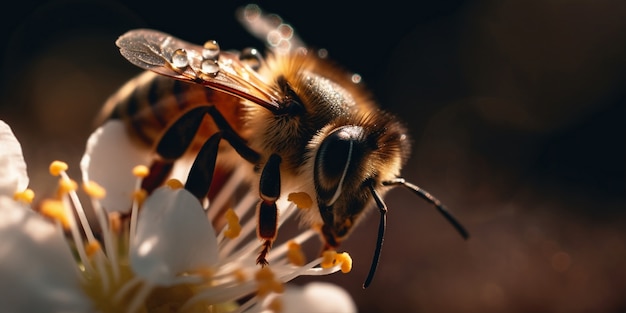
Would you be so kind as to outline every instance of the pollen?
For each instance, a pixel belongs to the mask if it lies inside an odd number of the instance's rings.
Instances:
[[[144,165],[137,165],[139,166],[135,166],[132,171],[133,175],[139,178],[144,178],[148,176],[150,171],[148,167]]]
[[[342,273],[347,273],[351,271],[353,262],[351,256],[346,252],[344,252],[340,254],[337,254],[336,259],[337,262],[341,264],[341,269]]]
[[[69,179],[61,179],[59,182],[59,192],[62,193],[69,193],[69,192],[77,190],[78,186],[78,185],[75,180]]]
[[[106,195],[106,191],[103,187],[96,183],[92,181],[88,181],[83,184],[83,190],[91,197],[95,199],[103,199]]]
[[[247,276],[245,272],[241,269],[237,269],[233,271],[233,275],[236,281],[240,283],[242,283],[246,281],[247,280]]]
[[[147,191],[143,189],[140,189],[133,192],[133,199],[140,205],[142,205],[144,201],[147,197],[148,196]]]
[[[301,248],[301,245],[294,241],[290,241],[288,245],[287,258],[291,264],[298,266],[303,266],[305,263],[305,256]]]
[[[102,249],[100,243],[96,241],[91,241],[86,245],[85,250],[88,256],[90,257]]]
[[[230,239],[233,239],[239,236],[241,232],[241,226],[239,220],[239,218],[236,213],[232,209],[228,209],[225,214],[225,220],[226,218],[228,224],[228,228],[224,231],[224,236]]]
[[[298,208],[303,209],[308,209],[312,207],[313,203],[313,201],[311,197],[305,192],[293,192],[295,193],[290,193],[288,196],[288,201],[293,202]]]
[[[273,272],[267,267],[263,267],[256,273],[255,278],[258,284],[257,288],[257,294],[259,297],[263,297],[273,292],[276,293],[281,293],[284,291],[284,287],[281,282],[276,280]]]
[[[203,268],[205,269],[201,269],[193,272],[203,277],[206,281],[212,280],[211,279],[215,276],[215,272],[213,269],[207,268]]]
[[[68,164],[64,162],[60,161],[57,160],[52,162],[49,167],[49,171],[52,176],[59,176],[60,174],[68,169]]]
[[[320,262],[320,266],[325,269],[330,268],[336,265],[336,260],[337,252],[333,250],[328,250],[323,252],[322,257],[322,261]]]
[[[65,208],[62,202],[57,200],[44,200],[41,206],[40,211],[42,215],[59,221],[62,226],[66,230],[70,228],[70,223],[68,218],[66,214]]]
[[[115,233],[120,233],[122,229],[122,224],[121,217],[119,213],[120,212],[113,212],[108,215],[109,224],[109,228]]]
[[[278,313],[283,312],[283,305],[282,300],[278,298],[274,298],[268,305],[267,308],[273,312]]]
[[[30,204],[32,203],[35,196],[34,190],[30,189],[26,189],[26,190],[19,192],[14,193],[13,199],[17,201],[21,201],[25,203]]]
[[[176,179],[169,179],[166,183],[166,185],[170,188],[174,190],[183,188],[184,186],[182,182],[180,180]]]

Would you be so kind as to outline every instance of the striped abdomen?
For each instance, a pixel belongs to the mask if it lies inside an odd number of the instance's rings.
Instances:
[[[99,122],[101,123],[109,119],[119,119],[126,122],[130,134],[151,147],[160,137],[166,129],[184,113],[193,108],[200,106],[215,106],[224,116],[232,127],[237,131],[241,130],[242,120],[240,116],[242,106],[239,99],[203,86],[177,80],[147,71],[129,81],[107,100],[103,108]],[[218,130],[209,117],[208,117],[198,132],[198,143]]]

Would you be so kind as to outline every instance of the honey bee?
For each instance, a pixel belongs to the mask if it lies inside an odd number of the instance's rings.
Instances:
[[[286,191],[295,190],[310,196],[312,205],[300,215],[304,225],[319,228],[325,249],[335,249],[351,233],[369,207],[377,207],[380,213],[377,242],[369,273],[363,287],[371,283],[380,257],[385,229],[387,207],[382,198],[391,187],[404,186],[437,208],[465,239],[469,234],[435,197],[401,178],[401,169],[409,157],[410,143],[406,129],[396,117],[380,109],[362,84],[354,81],[353,76],[303,44],[292,28],[276,15],[263,13],[257,5],[248,5],[239,12],[240,21],[252,34],[264,39],[269,49],[265,57],[255,49],[236,51],[222,51],[216,41],[208,41],[202,46],[189,43],[162,32],[149,29],[130,30],[116,41],[121,54],[132,63],[146,70],[110,98],[103,111],[106,117],[126,120],[130,134],[153,146],[158,158],[152,166],[151,176],[145,180],[144,188],[151,190],[163,182],[175,161],[192,149],[197,155],[185,187],[201,200],[206,197],[213,176],[218,154],[234,151],[254,167],[258,181],[260,200],[257,206],[257,235],[263,243],[257,259],[257,264],[268,265],[266,258],[277,234],[278,199],[286,195]]]

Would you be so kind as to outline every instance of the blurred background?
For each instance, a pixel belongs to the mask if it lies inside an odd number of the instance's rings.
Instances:
[[[401,2],[321,1],[311,2],[275,1],[260,4],[264,10],[281,14],[310,46],[329,49],[329,57],[362,76],[382,106],[405,120],[414,143],[413,156],[403,172],[406,178],[440,198],[472,234],[465,242],[434,209],[405,190],[397,189],[388,193],[388,227],[380,266],[371,288],[362,289],[376,241],[378,214],[374,211],[342,246],[355,259],[352,273],[321,278],[349,289],[361,312],[626,312],[626,205],[625,201],[626,49],[626,2],[619,0],[488,0],[474,1],[452,0]],[[0,119],[9,123],[22,143],[31,178],[31,185],[40,195],[53,190],[55,180],[46,173],[49,162],[57,158],[67,161],[78,178],[78,164],[97,111],[108,96],[140,70],[121,58],[113,41],[130,28],[146,27],[158,29],[197,44],[215,38],[225,50],[262,45],[245,32],[233,17],[236,8],[246,3],[239,1],[204,1],[190,4],[172,1],[18,1],[1,13]]]

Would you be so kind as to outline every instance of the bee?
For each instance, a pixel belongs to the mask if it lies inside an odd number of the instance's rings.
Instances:
[[[264,39],[269,49],[264,57],[255,48],[236,51],[221,50],[217,41],[208,41],[201,47],[156,30],[138,29],[127,32],[116,41],[122,55],[132,63],[146,71],[130,82],[109,100],[103,111],[106,117],[126,120],[130,133],[144,143],[152,145],[158,157],[153,164],[151,173],[144,183],[144,188],[150,190],[161,184],[170,171],[174,162],[190,150],[197,154],[185,187],[201,200],[207,196],[216,165],[217,155],[234,151],[253,166],[258,184],[260,199],[257,206],[257,235],[263,243],[256,262],[263,266],[268,264],[266,258],[277,235],[278,198],[285,196],[287,190],[296,190],[310,196],[312,205],[300,215],[303,224],[320,229],[324,250],[337,248],[349,235],[370,207],[377,207],[380,214],[377,242],[371,266],[363,287],[370,285],[379,262],[386,225],[387,207],[383,200],[384,194],[393,187],[403,186],[433,205],[456,229],[464,238],[468,237],[467,231],[434,196],[401,178],[401,169],[409,158],[410,142],[406,129],[396,117],[380,109],[362,83],[353,81],[353,76],[325,57],[306,47],[291,27],[276,15],[263,13],[257,5],[249,5],[239,11],[240,21],[252,34]]]

